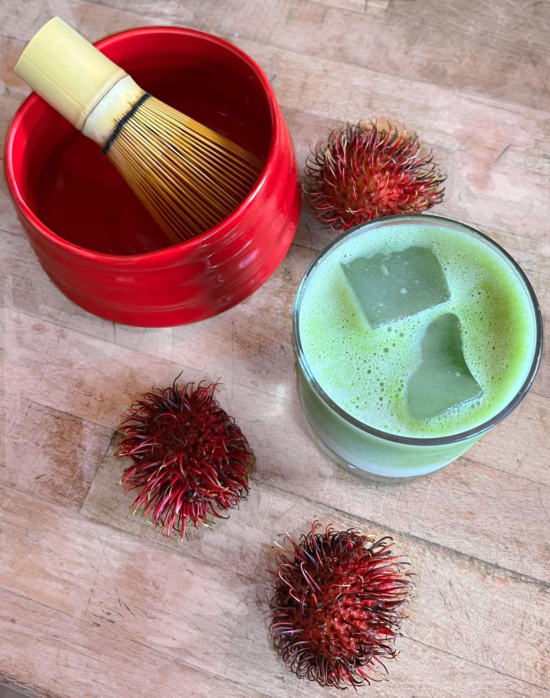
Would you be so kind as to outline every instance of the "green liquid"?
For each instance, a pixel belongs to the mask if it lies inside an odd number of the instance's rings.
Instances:
[[[481,240],[449,228],[410,223],[406,225],[388,225],[351,237],[324,257],[310,278],[303,292],[300,309],[299,332],[305,359],[314,378],[327,395],[342,409],[365,425],[386,433],[408,437],[442,437],[461,433],[485,423],[509,404],[525,382],[534,358],[536,337],[535,316],[531,300],[514,268],[493,249]],[[341,267],[360,257],[370,258],[377,254],[388,255],[412,246],[428,247],[436,256],[447,281],[450,298],[410,317],[398,319],[373,327],[368,322]],[[483,391],[482,396],[450,408],[436,417],[420,419],[413,416],[408,399],[409,381],[422,363],[422,341],[430,324],[446,312],[458,316],[462,333],[462,349],[467,366]]]

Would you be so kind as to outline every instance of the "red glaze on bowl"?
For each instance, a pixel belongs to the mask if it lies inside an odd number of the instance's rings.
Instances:
[[[239,207],[218,225],[190,241],[168,247],[166,237],[97,146],[77,132],[35,93],[21,105],[8,131],[5,152],[5,168],[9,188],[23,226],[46,273],[69,298],[87,310],[109,320],[132,325],[159,327],[190,323],[209,318],[239,303],[260,287],[280,264],[292,241],[297,225],[300,207],[295,157],[288,130],[267,78],[253,60],[237,48],[220,39],[201,32],[171,27],[152,27],[127,31],[99,41],[96,46],[156,97],[231,138],[266,161],[257,184]]]

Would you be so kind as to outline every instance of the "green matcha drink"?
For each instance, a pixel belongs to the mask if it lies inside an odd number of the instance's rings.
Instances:
[[[519,403],[533,379],[539,363],[542,343],[540,313],[531,286],[515,262],[500,248],[478,232],[449,220],[432,216],[398,216],[376,221],[341,237],[324,250],[307,272],[297,295],[294,318],[294,333],[298,359],[301,398],[312,434],[320,447],[338,462],[378,476],[405,477],[430,472],[454,460]]]

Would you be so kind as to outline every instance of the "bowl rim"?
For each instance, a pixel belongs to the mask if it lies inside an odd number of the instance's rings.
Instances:
[[[87,260],[115,266],[126,265],[134,265],[142,260],[170,261],[175,252],[183,248],[190,252],[213,238],[222,237],[242,215],[262,190],[268,177],[274,166],[273,161],[281,143],[282,118],[272,87],[264,72],[249,55],[236,46],[221,38],[205,32],[183,27],[161,26],[145,26],[114,33],[94,43],[95,47],[102,51],[123,37],[134,37],[157,34],[176,34],[182,36],[193,36],[220,46],[234,54],[250,67],[257,77],[267,99],[271,119],[272,131],[271,141],[265,163],[260,175],[254,186],[247,196],[235,210],[216,225],[190,240],[168,246],[159,250],[131,255],[116,255],[90,250],[69,241],[57,234],[43,223],[26,202],[19,188],[13,165],[13,154],[14,142],[21,123],[27,113],[43,100],[33,91],[20,105],[8,129],[4,153],[4,165],[9,191],[14,201],[24,217],[33,227],[35,231],[62,250]]]

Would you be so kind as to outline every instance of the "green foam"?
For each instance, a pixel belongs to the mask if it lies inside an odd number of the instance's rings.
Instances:
[[[365,424],[385,432],[406,436],[433,437],[463,432],[484,423],[506,406],[515,396],[527,377],[535,351],[535,320],[531,300],[515,270],[494,250],[479,239],[448,228],[412,224],[382,227],[351,238],[332,250],[321,262],[310,278],[304,290],[300,308],[299,331],[305,358],[316,380],[333,401],[351,415]],[[451,295],[450,299],[413,316],[374,328],[369,325],[359,306],[342,268],[357,258],[403,250],[414,245],[429,247],[437,257],[444,272]],[[407,403],[407,383],[422,361],[421,343],[429,323],[445,313],[456,313],[462,326],[464,357],[471,372],[483,390],[483,397],[451,409],[439,416],[429,419],[415,419]]]

